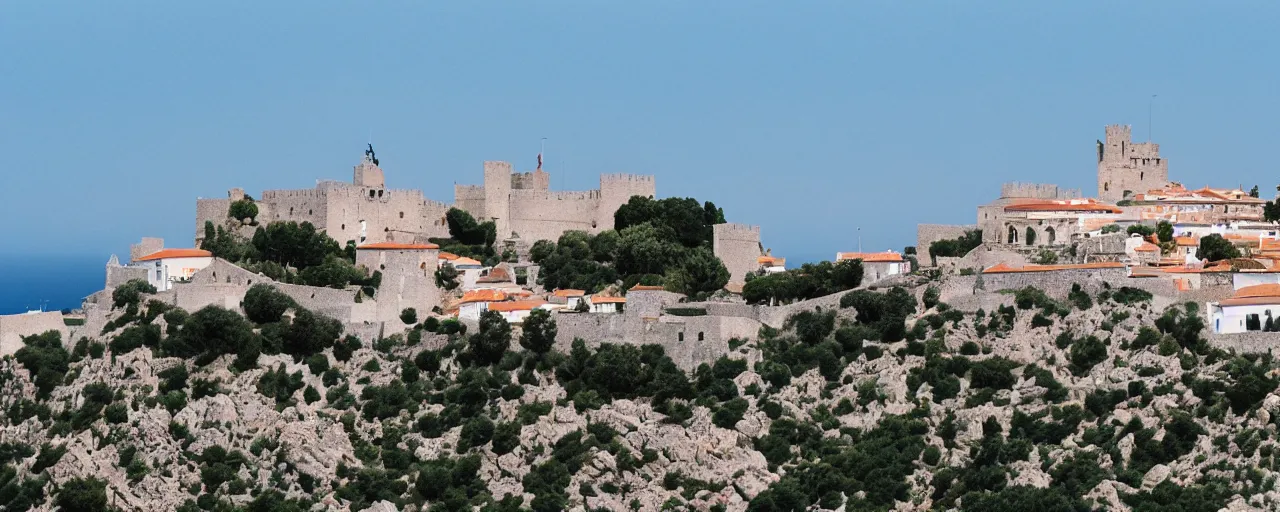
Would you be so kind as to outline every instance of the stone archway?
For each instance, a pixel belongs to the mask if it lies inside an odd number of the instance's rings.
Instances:
[[[1053,226],[1049,226],[1045,228],[1045,245],[1054,245],[1056,241],[1056,231]]]
[[[1013,226],[1009,224],[1007,231],[1008,231],[1007,240],[1007,244],[1014,244],[1018,243],[1018,233],[1017,229]]]
[[[1025,237],[1024,239],[1025,245],[1030,246],[1036,245],[1037,238],[1037,234],[1033,227],[1029,226],[1026,229]]]

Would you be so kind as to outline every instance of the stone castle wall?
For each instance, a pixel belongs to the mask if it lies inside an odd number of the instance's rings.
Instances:
[[[1159,156],[1159,145],[1151,142],[1143,143],[1133,143],[1131,135],[1131,127],[1127,125],[1110,125],[1105,128],[1105,142],[1101,141],[1097,149],[1098,173],[1098,197],[1106,201],[1117,201],[1123,199],[1126,192],[1139,193],[1163,187],[1168,184],[1168,160]]]
[[[656,197],[656,184],[655,177],[651,175],[617,174],[601,174],[600,179],[600,200],[596,218],[597,232],[614,229],[614,215],[618,208],[629,201],[632,196],[639,196],[652,198]]]
[[[1016,182],[1002,183],[1000,198],[1029,198],[1053,200],[1068,199],[1077,199],[1083,197],[1080,189],[1063,189],[1055,184],[1043,184]]]
[[[1076,269],[1042,272],[1021,272],[986,274],[980,274],[978,288],[987,291],[1014,290],[1029,286],[1035,287],[1056,298],[1065,298],[1073,284],[1079,283],[1083,289],[1091,293],[1096,293],[1104,289],[1103,283],[1107,283],[1114,288],[1136,282],[1154,281],[1156,280],[1129,279],[1127,268],[1103,268],[1101,269]]]
[[[455,184],[455,192],[454,203],[457,208],[467,212],[480,221],[487,220],[485,213],[485,195],[483,186],[471,185],[461,185]]]
[[[729,283],[744,283],[745,275],[759,268],[758,258],[762,253],[759,227],[740,224],[726,223],[713,226],[713,252],[724,264],[730,273]]]
[[[375,319],[381,322],[394,322],[399,325],[399,316],[404,309],[413,308],[421,315],[427,315],[440,301],[441,292],[435,284],[434,273],[438,265],[438,250],[363,250],[357,252],[357,263],[373,271],[381,271],[383,275],[382,282],[375,295],[374,300],[376,304]],[[353,296],[348,304],[354,304]]]
[[[751,318],[714,316],[646,318],[631,314],[561,313],[556,315],[557,331],[555,349],[568,353],[574,339],[582,339],[591,347],[597,347],[602,343],[643,345],[652,344],[663,346],[665,352],[681,369],[692,370],[702,363],[711,363],[729,352],[728,341],[733,338],[754,338],[758,332],[761,324]]]
[[[51,330],[59,332],[62,337],[63,346],[69,350],[73,346],[73,342],[70,338],[70,329],[65,325],[61,312],[48,312],[0,316],[0,357],[11,355],[23,347],[22,337],[37,335]]]
[[[511,232],[518,234],[521,239],[532,241],[544,239],[555,240],[566,231],[575,230],[598,234],[597,214],[600,207],[600,193],[596,191],[554,191],[530,189],[528,190],[512,190],[510,197]]]
[[[964,235],[966,231],[977,229],[977,225],[954,225],[932,224],[918,224],[916,246],[919,264],[923,266],[931,266],[932,262],[929,256],[929,246],[936,241],[946,239],[955,239]]]

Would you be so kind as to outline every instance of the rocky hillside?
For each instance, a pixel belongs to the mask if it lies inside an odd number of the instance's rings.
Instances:
[[[1204,326],[1194,306],[1159,307],[1142,291],[1120,289],[1053,300],[1033,288],[1000,295],[991,310],[961,311],[938,301],[933,282],[916,287],[848,292],[835,310],[800,312],[781,330],[765,328],[757,339],[734,342],[733,353],[690,374],[680,370],[655,346],[576,344],[569,354],[549,352],[555,320],[538,316],[522,332],[490,319],[472,334],[456,323],[426,319],[411,331],[367,343],[346,335],[338,325],[263,288],[246,297],[244,315],[213,307],[189,313],[147,301],[145,290],[117,290],[112,323],[95,339],[62,340],[54,333],[28,339],[19,354],[0,363],[0,510],[11,510],[758,510],[1061,510],[1214,511],[1276,508],[1278,377],[1272,360],[1215,351],[1200,338]]]

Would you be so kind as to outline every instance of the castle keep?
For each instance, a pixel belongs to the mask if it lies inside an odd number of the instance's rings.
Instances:
[[[556,240],[566,230],[581,230],[593,234],[613,228],[613,213],[634,195],[655,196],[655,178],[650,175],[608,174],[600,176],[600,189],[588,191],[549,191],[550,175],[541,169],[526,173],[515,173],[508,162],[484,162],[483,186],[456,185],[453,205],[428,199],[418,190],[396,190],[386,188],[383,170],[368,151],[361,162],[353,168],[353,182],[319,181],[314,189],[292,190],[266,190],[256,202],[259,222],[309,222],[342,244],[351,241],[359,245],[384,242],[421,243],[429,238],[449,236],[445,214],[452,205],[468,212],[479,221],[494,220],[500,238],[517,237],[529,242],[544,239]],[[211,221],[216,226],[237,227],[238,223],[227,223],[231,203],[246,198],[243,189],[230,190],[227,198],[197,200],[196,225],[196,245],[203,240],[205,223]]]
[[[550,175],[541,169],[526,173],[514,173],[510,162],[484,162],[483,185],[455,185],[455,205],[480,221],[491,220],[495,222],[499,238],[516,237],[532,242],[541,239],[556,240],[564,231],[577,230],[594,234],[613,228],[614,213],[633,196],[655,197],[655,178],[650,175],[608,174],[600,176],[600,189],[588,191],[549,191]]]
[[[1118,201],[1133,193],[1139,193],[1162,188],[1168,184],[1168,161],[1160,157],[1158,144],[1150,142],[1134,144],[1131,140],[1131,127],[1127,125],[1110,125],[1105,128],[1105,142],[1097,141],[1098,174],[1098,198],[1104,201]]]

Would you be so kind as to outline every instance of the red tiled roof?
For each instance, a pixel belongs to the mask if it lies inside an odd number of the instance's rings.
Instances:
[[[1028,265],[1024,267],[1014,267],[1001,263],[982,271],[989,274],[998,273],[1039,272],[1067,270],[1097,269],[1120,268],[1125,268],[1125,264],[1117,262],[1098,262],[1094,263],[1055,265]]]
[[[876,262],[900,262],[904,261],[901,254],[891,251],[872,253],[848,252],[837,252],[837,261],[841,261],[859,259],[865,263]]]
[[[136,261],[149,261],[162,259],[181,258],[213,257],[212,253],[208,251],[199,249],[164,249],[141,257]]]
[[[469,258],[464,257],[460,257],[455,260],[451,263],[455,266],[470,265],[479,265],[483,264],[480,261]]]
[[[440,259],[448,261],[457,260],[459,256],[450,252],[442,251],[438,254]]]
[[[485,276],[477,279],[477,283],[493,283],[508,282],[513,281],[507,271],[500,267],[495,267]]]
[[[1033,212],[1056,211],[1079,212],[1110,213],[1118,214],[1124,212],[1119,208],[1111,205],[1089,201],[1089,202],[1054,201],[1042,201],[1011,204],[1004,207],[1005,212]]]
[[[574,297],[580,297],[585,295],[585,291],[576,289],[558,289],[553,292],[553,296],[565,298]]]
[[[435,244],[411,244],[391,242],[381,242],[377,243],[367,244],[356,247],[359,250],[424,250],[439,249],[439,246]]]
[[[1197,238],[1189,236],[1180,236],[1174,238],[1176,245],[1185,247],[1188,246],[1198,246],[1199,242]]]
[[[592,296],[590,300],[591,304],[625,303],[626,299],[623,297],[614,297],[596,296]]]
[[[461,303],[481,302],[502,301],[507,299],[507,294],[499,290],[485,289],[480,290],[472,290],[464,292]]]
[[[757,258],[757,264],[761,265],[774,266],[783,266],[785,263],[785,258],[776,257],[768,256],[761,256]]]
[[[1159,247],[1155,245],[1145,241],[1142,245],[1137,246],[1134,250],[1140,252],[1154,252],[1159,250]]]
[[[1235,306],[1258,305],[1280,304],[1280,284],[1271,283],[1244,287],[1236,290],[1232,297],[1219,302],[1219,306]]]

